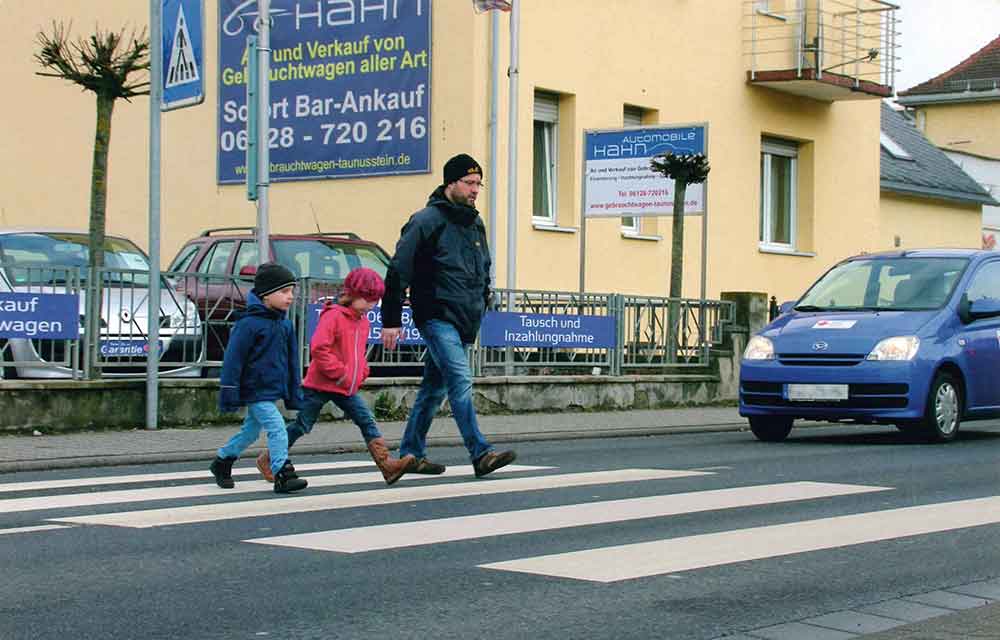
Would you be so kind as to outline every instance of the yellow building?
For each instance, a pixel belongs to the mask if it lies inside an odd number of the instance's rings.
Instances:
[[[791,299],[838,258],[888,247],[880,210],[879,151],[880,99],[892,94],[897,9],[882,0],[715,0],[711,2],[520,0],[518,89],[516,286],[575,291],[579,284],[584,131],[625,127],[705,123],[711,172],[707,184],[707,295],[716,299],[722,290],[753,290]],[[498,285],[507,284],[508,108],[509,13],[475,14],[470,0],[337,0],[272,0],[273,38],[287,38],[273,52],[273,163],[283,147],[301,144],[301,132],[283,133],[300,107],[312,118],[331,110],[330,96],[313,90],[299,108],[299,91],[282,107],[278,103],[294,67],[351,82],[350,74],[384,73],[388,83],[399,66],[428,64],[429,80],[422,93],[399,96],[412,104],[425,100],[430,113],[423,125],[389,119],[388,130],[370,127],[367,134],[393,136],[393,154],[402,135],[426,138],[428,172],[272,182],[270,190],[271,231],[350,230],[392,249],[404,221],[439,183],[444,160],[465,151],[488,165],[490,141],[492,19],[500,20],[497,171],[495,212],[483,193],[478,206],[488,224],[495,223]],[[0,23],[13,26],[0,46],[0,68],[8,96],[0,108],[8,130],[2,141],[1,226],[87,227],[95,99],[69,83],[36,75],[36,34],[56,21],[71,21],[75,35],[89,35],[95,24],[105,28],[148,25],[148,3],[123,0],[82,3],[69,0],[10,0],[0,4]],[[223,0],[207,3],[204,22],[204,104],[162,114],[162,256],[165,265],[184,241],[207,227],[255,225],[255,211],[241,184],[219,184],[220,145],[239,150],[238,136],[223,126],[241,115],[219,92],[242,91],[242,65],[220,63],[221,35],[239,21],[252,22],[253,3]],[[665,296],[670,262],[670,217],[632,217],[624,209],[622,217],[587,220],[586,289]],[[115,107],[109,165],[108,230],[147,245],[148,101],[139,99]],[[427,16],[429,44],[426,51],[389,33],[379,60],[359,36],[350,50],[341,34],[400,16]],[[691,216],[686,222],[684,295],[695,298],[700,291],[701,218]],[[336,140],[361,134],[332,118],[321,131],[334,149],[321,161],[337,161]],[[940,223],[931,215],[906,220],[914,234],[935,237]],[[286,32],[305,26],[327,35],[298,42]]]
[[[955,67],[908,90],[900,93],[898,102],[911,110],[918,129],[996,198],[1000,196],[1000,37],[997,37]],[[982,240],[984,248],[1000,249],[997,242],[1000,237],[1000,207],[994,202],[985,204],[982,209]]]

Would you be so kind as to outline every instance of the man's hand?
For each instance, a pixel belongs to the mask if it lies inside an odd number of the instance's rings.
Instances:
[[[387,328],[383,327],[382,334],[382,341],[383,345],[386,349],[393,350],[395,349],[402,331],[401,327],[393,328]]]

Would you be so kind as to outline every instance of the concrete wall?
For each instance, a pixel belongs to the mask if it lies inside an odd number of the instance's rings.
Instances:
[[[608,376],[540,376],[480,378],[474,384],[475,405],[481,414],[643,409],[688,405],[730,403],[735,401],[738,369],[727,356],[714,373],[671,376],[653,375],[612,377]],[[63,382],[0,381],[0,431],[11,432],[36,429],[48,432],[57,432],[87,429],[120,429],[143,428],[145,417],[145,381]],[[159,424],[164,427],[236,422],[242,418],[235,414],[221,415],[217,411],[218,380],[175,380],[163,380],[161,387]],[[386,380],[369,380],[361,393],[380,420],[403,420],[411,407],[419,386],[417,377]],[[447,402],[440,413],[448,414]],[[333,405],[327,405],[326,411],[333,411]]]
[[[880,229],[878,250],[890,250],[895,248],[908,249],[938,247],[980,248],[981,244],[981,205],[903,196],[892,192],[882,192],[880,203],[882,223]],[[936,227],[932,224],[936,221],[942,227]],[[894,243],[897,236],[900,244]]]

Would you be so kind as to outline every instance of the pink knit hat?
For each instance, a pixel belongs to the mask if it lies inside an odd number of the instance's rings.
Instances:
[[[363,298],[370,302],[376,302],[384,295],[385,287],[382,277],[375,271],[369,268],[361,267],[352,270],[348,275],[344,282],[344,292],[349,296],[353,298]]]

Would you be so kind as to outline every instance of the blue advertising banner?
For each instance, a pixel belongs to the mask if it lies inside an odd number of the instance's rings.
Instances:
[[[161,110],[165,111],[200,104],[204,99],[204,0],[161,0],[162,16],[162,85]]]
[[[397,344],[406,345],[419,345],[424,343],[419,331],[413,323],[412,310],[408,307],[404,307],[402,313],[402,333]],[[367,338],[367,344],[373,344],[381,343],[382,319],[380,305],[376,305],[367,315],[370,325],[369,334]],[[306,331],[306,337],[310,341],[317,328],[320,314],[324,306],[323,304],[309,304]]]
[[[480,345],[485,346],[587,348],[612,348],[616,346],[615,318],[606,316],[550,314],[527,314],[512,312],[488,312],[483,319],[480,331]]]
[[[0,294],[0,338],[79,339],[80,321],[79,296],[74,294],[41,294],[5,292]]]
[[[359,1],[271,0],[270,131],[260,136],[269,142],[271,181],[420,173],[429,173],[431,0]],[[258,17],[256,0],[219,0],[219,54],[218,183],[245,183],[247,55],[246,42]]]
[[[600,131],[586,131],[584,135],[585,166],[584,213],[585,217],[627,217],[669,215],[673,213],[674,181],[651,171],[650,160],[654,157],[671,153],[682,155],[706,154],[707,125],[670,127],[647,127]],[[691,184],[685,191],[685,215],[705,213],[704,184]]]

